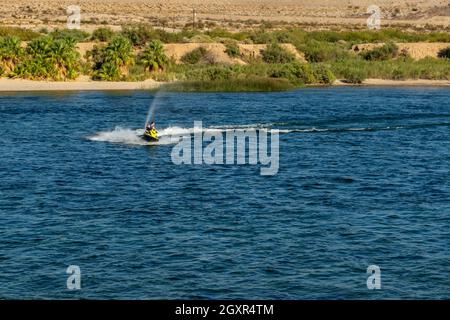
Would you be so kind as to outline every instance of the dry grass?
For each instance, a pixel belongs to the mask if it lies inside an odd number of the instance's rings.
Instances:
[[[60,0],[56,1],[46,0],[18,0],[2,3],[0,10],[0,20],[3,24],[12,25],[19,25],[38,28],[44,25],[50,28],[64,24],[67,19],[65,9],[69,5],[76,3],[82,7],[82,16],[83,28],[89,31],[100,25],[118,26],[125,23],[148,23],[168,28],[178,28],[192,24],[192,9],[196,10],[198,26],[219,25],[234,29],[239,29],[261,25],[274,27],[285,24],[307,26],[318,28],[365,28],[367,16],[366,9],[374,0],[329,0],[307,1],[285,0],[230,0],[226,1],[214,0],[102,0]],[[382,8],[383,26],[391,26],[414,29],[442,30],[450,27],[450,9],[448,5],[448,0],[379,0],[375,2]]]

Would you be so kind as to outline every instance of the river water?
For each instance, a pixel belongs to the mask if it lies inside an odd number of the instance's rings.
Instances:
[[[450,176],[449,172],[450,90],[445,88],[349,88],[307,89],[278,93],[153,93],[147,92],[1,93],[0,101],[0,298],[125,299],[325,299],[450,298]],[[274,175],[261,175],[261,164],[174,164],[171,155],[176,144],[170,137],[175,134],[191,136],[195,121],[201,121],[205,131],[224,132],[235,130],[279,131],[279,169]],[[160,144],[147,143],[139,138],[150,108],[162,139]],[[82,290],[69,290],[66,285],[68,265],[80,266]],[[367,289],[367,268],[371,265],[380,266],[381,290]]]

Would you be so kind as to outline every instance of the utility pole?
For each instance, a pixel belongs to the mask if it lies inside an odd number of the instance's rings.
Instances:
[[[194,7],[193,9],[193,29],[195,29],[196,17],[196,11]]]

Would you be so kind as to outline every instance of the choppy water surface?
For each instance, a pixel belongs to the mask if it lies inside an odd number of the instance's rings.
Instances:
[[[328,89],[306,89],[285,93],[188,94],[122,93],[60,93],[0,94],[0,298],[114,298],[118,299],[195,298],[314,299],[450,298],[450,182],[449,176],[450,90],[442,88],[332,88]],[[175,144],[167,138],[174,134],[192,134],[194,120],[202,120],[204,128],[221,132],[232,129],[252,128],[280,130],[280,169],[276,176],[261,176],[259,165],[173,165],[170,155]],[[151,105],[161,135],[167,137],[156,145],[149,145],[138,138]],[[81,266],[82,290],[69,292],[66,287],[66,268],[72,264]],[[368,291],[366,268],[373,264],[381,267],[382,290]]]

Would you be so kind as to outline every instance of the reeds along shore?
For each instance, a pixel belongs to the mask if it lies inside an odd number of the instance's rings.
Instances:
[[[123,26],[118,32],[104,26],[91,32],[63,29],[34,31],[15,27],[0,27],[0,73],[4,78],[46,81],[68,81],[93,84],[101,81],[110,82],[130,82],[141,83],[141,88],[156,87],[153,81],[164,82],[177,82],[167,87],[173,90],[204,91],[279,91],[306,85],[327,85],[335,83],[362,84],[368,79],[396,80],[406,84],[408,80],[433,80],[430,84],[445,84],[450,78],[450,34],[437,32],[419,33],[388,29],[373,31],[319,31],[309,32],[296,28],[277,30],[262,28],[248,31],[232,32],[222,29],[184,29],[177,32],[169,32],[142,24]],[[122,87],[135,88],[140,85],[130,85]]]

